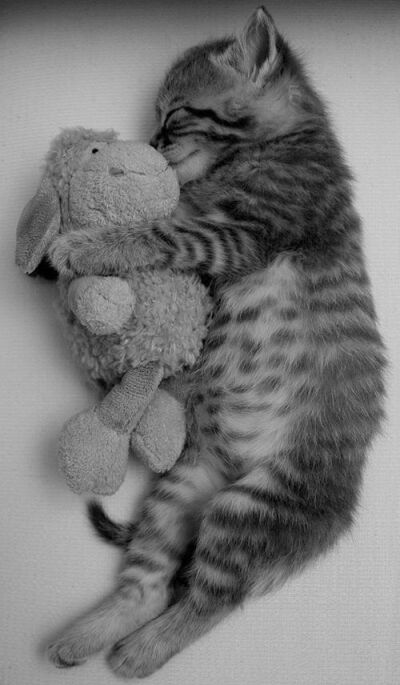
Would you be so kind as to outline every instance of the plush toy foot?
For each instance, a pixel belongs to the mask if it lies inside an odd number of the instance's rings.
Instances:
[[[179,457],[183,449],[186,433],[185,413],[182,404],[165,390],[159,389],[143,415],[131,437],[131,445],[133,452],[155,472],[161,473],[170,470]]]
[[[60,469],[63,473],[70,488],[77,493],[90,492],[102,495],[110,495],[116,492],[124,480],[127,468],[129,451],[129,434],[117,432],[100,421],[96,409],[88,409],[74,416],[65,425],[60,436],[58,457]]]

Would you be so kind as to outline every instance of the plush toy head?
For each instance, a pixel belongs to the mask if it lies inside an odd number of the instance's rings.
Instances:
[[[130,141],[119,141],[114,131],[97,132],[89,129],[77,128],[64,130],[52,143],[41,183],[36,195],[26,207],[18,224],[16,262],[25,273],[33,274],[41,262],[54,238],[59,234],[74,229],[107,226],[135,225],[138,221],[147,222],[170,214],[178,201],[179,187],[176,175],[162,155],[145,143]]]

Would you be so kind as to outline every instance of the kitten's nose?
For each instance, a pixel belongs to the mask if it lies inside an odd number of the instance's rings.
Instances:
[[[159,151],[162,147],[166,147],[171,144],[170,134],[164,126],[160,131],[156,133],[150,141],[150,145]]]
[[[153,135],[153,136],[149,142],[150,146],[151,146],[156,149],[157,149],[159,144],[161,140],[161,132],[157,132],[157,133]]]

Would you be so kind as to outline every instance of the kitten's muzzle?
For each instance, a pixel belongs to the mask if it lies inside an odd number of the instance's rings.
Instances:
[[[150,146],[156,149],[158,148],[158,145],[160,141],[160,134],[158,131],[151,139],[149,142]]]
[[[171,140],[168,131],[164,128],[163,128],[155,134],[151,139],[149,144],[158,151],[161,147],[165,147],[171,144]]]

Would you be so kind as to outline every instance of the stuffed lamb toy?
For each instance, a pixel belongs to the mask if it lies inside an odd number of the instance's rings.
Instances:
[[[119,487],[125,476],[130,448],[155,471],[167,471],[181,454],[185,438],[185,422],[182,387],[174,376],[193,365],[200,352],[207,329],[207,317],[211,307],[207,291],[195,275],[145,267],[124,278],[118,275],[79,277],[58,276],[59,308],[65,332],[74,354],[91,379],[108,391],[97,405],[74,416],[64,426],[59,443],[59,464],[70,487],[77,493],[113,494]],[[145,143],[119,140],[113,131],[100,132],[79,128],[64,130],[52,143],[38,191],[22,212],[17,231],[16,262],[25,274],[33,275],[58,236],[73,230],[95,230],[104,226],[132,226],[132,231],[172,212],[179,198],[179,187],[176,175],[162,155]]]

